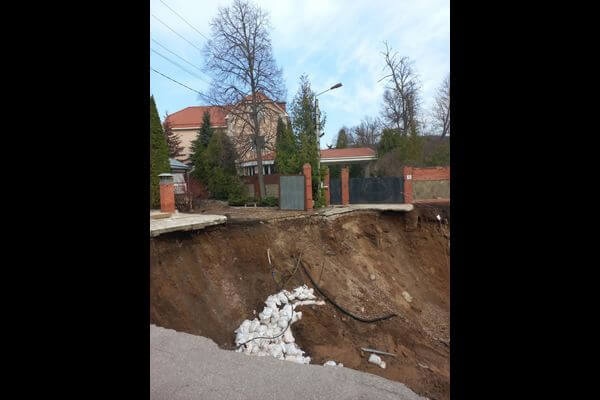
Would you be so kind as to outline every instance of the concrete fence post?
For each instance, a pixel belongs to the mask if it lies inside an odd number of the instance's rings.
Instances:
[[[313,210],[312,186],[312,171],[311,166],[308,162],[303,165],[303,174],[305,178],[305,182],[304,199],[305,206],[304,207],[306,211]]]
[[[175,205],[174,186],[173,175],[169,173],[163,173],[159,174],[160,182],[160,196],[161,212],[166,213],[171,213],[175,212]]]
[[[349,203],[349,171],[348,166],[344,166],[341,170],[341,193],[342,205],[348,205]]]
[[[407,166],[403,166],[403,176],[404,180],[403,184],[404,190],[404,203],[409,204],[413,203],[413,185],[412,187],[413,179],[413,167]]]

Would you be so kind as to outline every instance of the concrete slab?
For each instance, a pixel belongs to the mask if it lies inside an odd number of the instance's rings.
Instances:
[[[412,211],[414,208],[413,204],[353,204],[349,206],[355,210],[370,210],[393,211],[406,211],[404,212]]]
[[[335,206],[331,208],[327,208],[320,212],[321,216],[329,217],[351,212],[356,211],[400,211],[405,212],[412,211],[414,208],[413,204],[354,204],[346,206]]]
[[[269,357],[252,356],[220,349],[213,341],[207,338],[150,325],[150,398],[156,400],[194,400],[199,399],[216,400],[249,399],[253,400],[280,399],[292,400],[321,399],[340,400],[363,399],[426,400],[401,383],[370,374],[343,367],[326,367],[319,365],[302,365]]]
[[[227,221],[227,217],[223,215],[174,213],[168,218],[155,219],[153,218],[157,213],[151,213],[150,224],[150,236],[155,237],[164,233],[178,231],[185,231],[202,229],[208,226],[216,225],[225,223]]]

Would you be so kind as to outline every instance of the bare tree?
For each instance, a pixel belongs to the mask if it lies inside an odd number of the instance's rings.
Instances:
[[[251,149],[256,151],[260,197],[264,199],[265,191],[262,163],[264,146],[275,142],[277,117],[285,113],[275,102],[286,97],[283,83],[282,72],[277,66],[273,57],[269,29],[268,14],[257,5],[247,0],[235,0],[231,6],[219,8],[217,15],[211,22],[211,37],[204,49],[206,60],[205,66],[207,73],[212,76],[211,88],[207,97],[213,105],[225,108],[228,114],[235,119],[234,135],[232,139],[238,151],[238,157],[244,157]],[[272,129],[264,129],[266,121],[274,121]],[[265,137],[265,131],[273,137]]]
[[[358,146],[363,146],[375,148],[379,142],[379,138],[381,134],[381,121],[377,118],[372,118],[365,116],[359,125],[353,129],[354,144]]]
[[[437,90],[436,97],[432,112],[432,123],[437,132],[439,132],[442,138],[450,134],[450,86],[449,75],[448,75]]]
[[[416,74],[413,68],[413,64],[408,57],[399,57],[398,53],[392,50],[388,43],[384,41],[385,47],[385,51],[381,53],[385,59],[385,68],[388,73],[378,81],[386,81],[386,85],[383,98],[384,101],[382,113],[383,119],[386,125],[391,128],[396,128],[400,134],[405,136],[410,133],[418,131],[418,114],[420,103],[419,93],[420,85]]]

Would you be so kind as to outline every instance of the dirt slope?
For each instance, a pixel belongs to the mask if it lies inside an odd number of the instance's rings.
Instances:
[[[297,343],[312,359],[312,363],[322,363],[330,359],[343,363],[345,367],[364,371],[402,382],[419,394],[435,399],[449,399],[449,228],[424,214],[433,214],[424,208],[417,220],[418,210],[407,214],[367,212],[344,215],[332,220],[324,220],[318,217],[274,222],[223,225],[193,234],[173,234],[152,239],[150,275],[151,289],[151,322],[159,326],[212,338],[221,348],[234,349],[234,331],[244,319],[251,319],[263,309],[265,297],[280,290],[278,283],[287,282],[285,288],[290,289],[304,283],[312,286],[301,265],[292,276],[298,257],[314,279],[332,299],[355,314],[373,318],[393,311],[399,315],[390,319],[373,323],[360,322],[342,313],[332,305],[300,307],[304,318],[292,326]],[[397,354],[397,357],[383,356],[388,368],[383,369],[367,362],[368,355],[361,352],[360,347],[369,347]],[[274,270],[268,265],[267,248],[270,254]]]

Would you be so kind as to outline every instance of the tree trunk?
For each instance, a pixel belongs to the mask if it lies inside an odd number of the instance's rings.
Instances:
[[[262,155],[262,150],[264,142],[264,137],[260,136],[260,131],[257,106],[253,104],[252,107],[253,107],[252,114],[254,126],[255,134],[254,136],[256,145],[258,177],[259,187],[259,194],[261,201],[265,196],[265,189],[263,172]]]
[[[257,146],[257,165],[258,173],[259,191],[260,199],[263,199],[265,196],[265,189],[263,172],[262,155],[262,143],[259,142],[262,138],[259,137],[257,141],[259,144]]]

